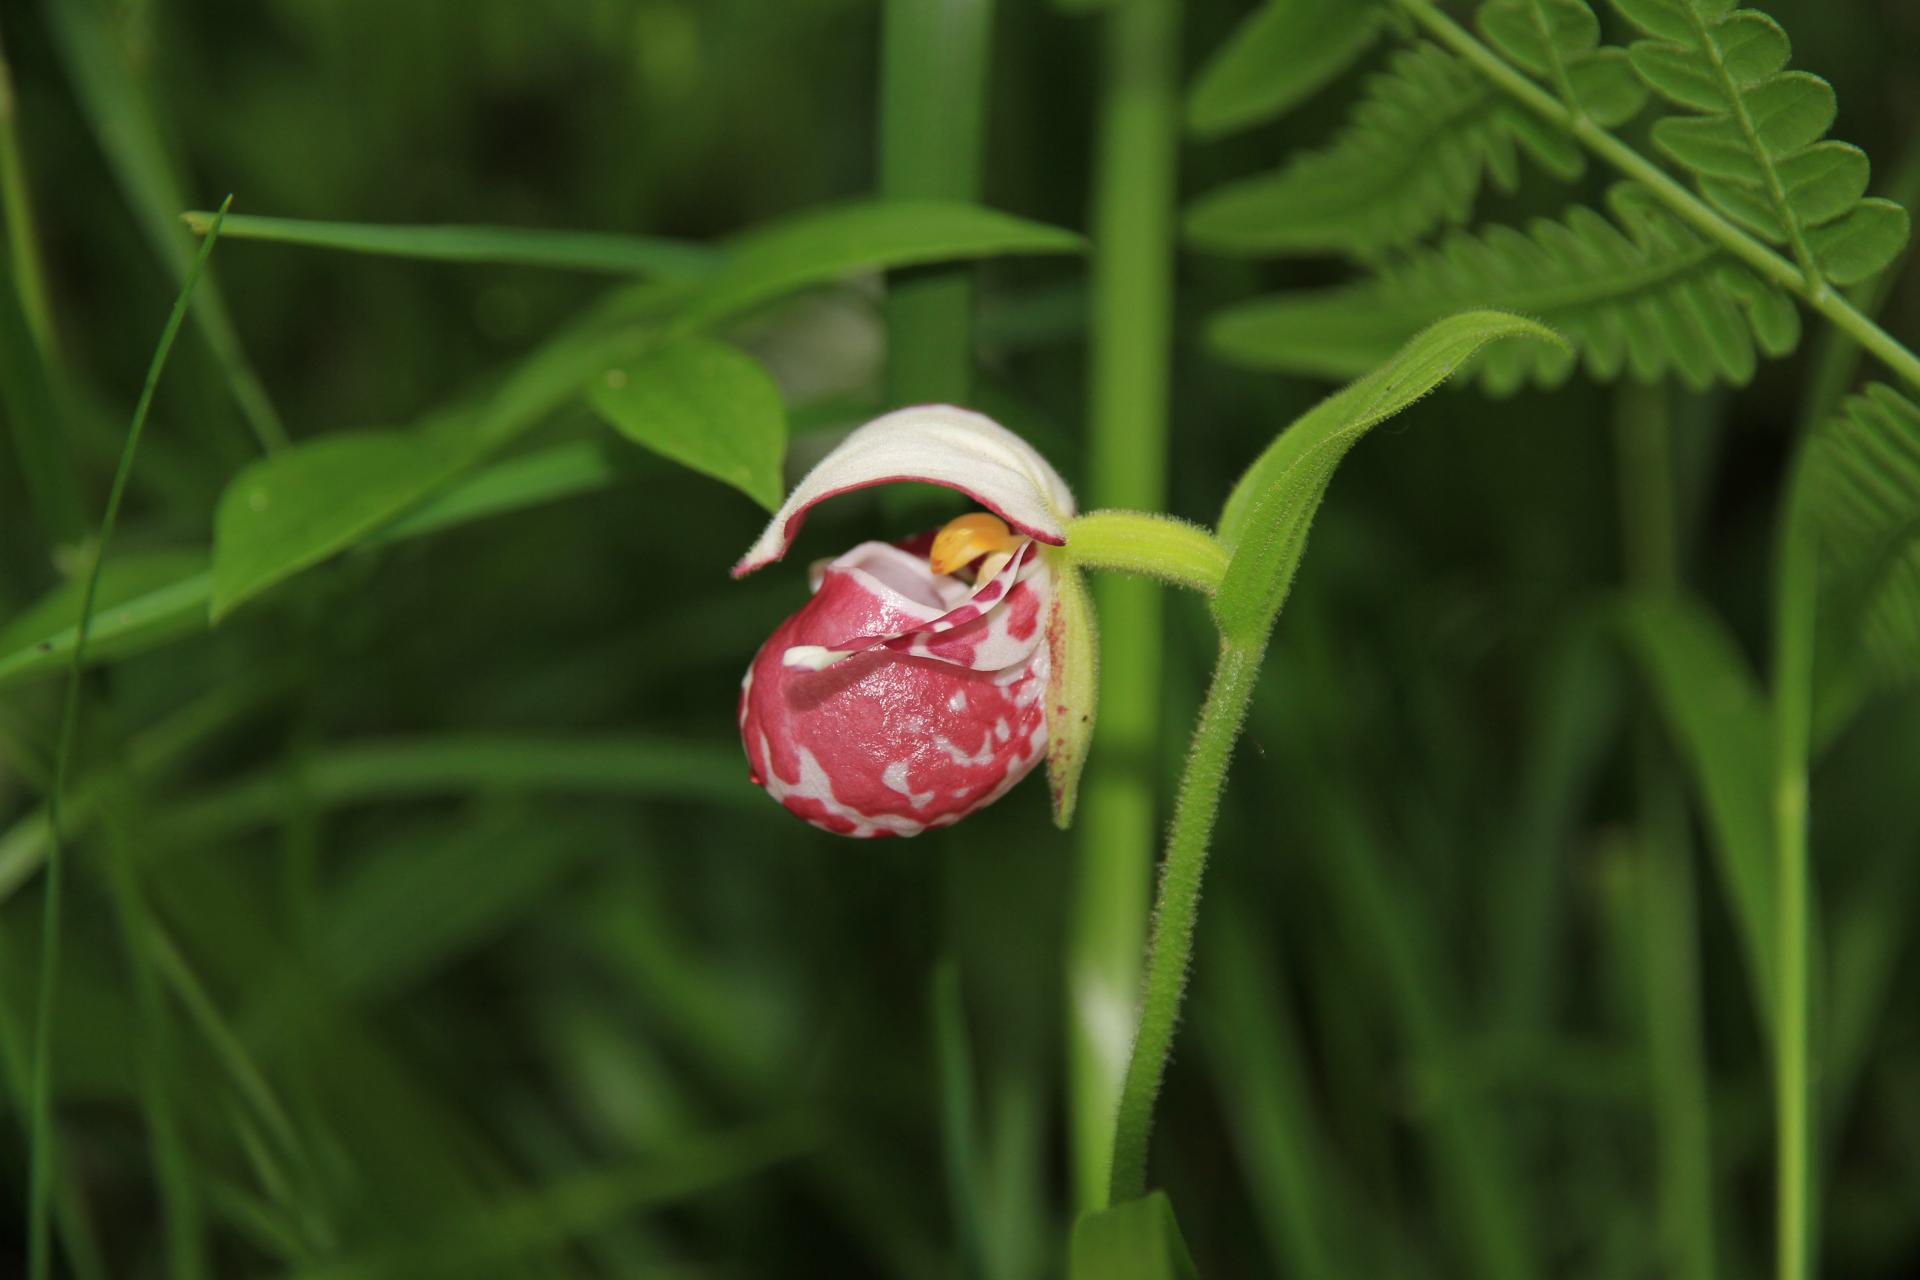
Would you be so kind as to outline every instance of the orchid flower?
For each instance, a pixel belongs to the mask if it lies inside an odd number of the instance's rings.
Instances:
[[[825,830],[858,837],[909,836],[954,822],[1001,797],[1043,758],[1050,758],[1057,816],[1065,823],[1091,723],[1092,623],[1077,571],[1058,554],[1076,506],[1065,482],[1033,447],[984,415],[942,404],[889,413],[854,431],[801,481],[732,573],[741,577],[784,557],[812,506],[835,495],[891,482],[917,481],[959,490],[987,509],[899,542],[868,541],[812,568],[810,601],[778,627],[757,653],[742,683],[738,721],[753,780],[797,816]]]

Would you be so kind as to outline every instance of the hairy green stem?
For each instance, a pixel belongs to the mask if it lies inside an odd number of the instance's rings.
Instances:
[[[1640,726],[1634,747],[1641,873],[1636,875],[1648,1060],[1656,1123],[1657,1191],[1663,1252],[1673,1275],[1690,1280],[1711,1280],[1715,1273],[1711,1152],[1697,954],[1698,923],[1684,794],[1663,745],[1649,722]],[[1617,392],[1616,427],[1624,568],[1629,586],[1637,591],[1669,597],[1679,589],[1679,562],[1670,391],[1628,382]]]
[[[162,332],[133,415],[109,494],[90,566],[83,586],[59,733],[52,786],[48,795],[49,841],[43,905],[43,928],[30,1095],[30,1138],[28,1271],[31,1280],[46,1280],[52,1269],[48,1208],[53,1170],[53,1082],[51,1045],[57,994],[64,884],[62,797],[72,764],[79,716],[80,685],[103,559],[112,538],[134,460],[159,378],[187,311],[195,287],[218,238],[217,220],[189,269]]]
[[[1577,115],[1445,14],[1430,0],[1395,0],[1402,9],[1441,44],[1454,52],[1501,90],[1534,113],[1567,132],[1613,168],[1649,189],[1668,209],[1766,279],[1793,294],[1845,332],[1910,385],[1920,389],[1920,356],[1907,348],[1817,275],[1812,276],[1733,224],[1659,166],[1585,116]]]
[[[1179,139],[1179,6],[1176,0],[1123,0],[1103,16],[1105,47],[1092,228],[1089,496],[1100,505],[1155,511],[1165,508],[1176,163]],[[1158,825],[1155,801],[1162,632],[1161,590],[1155,583],[1111,576],[1094,585],[1103,636],[1101,742],[1079,804],[1078,864],[1066,956],[1072,1176],[1076,1205],[1083,1210],[1104,1205],[1111,1167],[1113,1128],[1136,1007]]]
[[[1066,555],[1081,567],[1119,571],[1151,577],[1211,595],[1218,589],[1229,559],[1223,545],[1205,529],[1168,517],[1131,511],[1101,510],[1080,516],[1068,524]]]
[[[1256,683],[1265,646],[1265,636],[1251,644],[1224,638],[1181,782],[1157,897],[1139,1027],[1123,1083],[1115,1129],[1109,1200],[1115,1204],[1136,1198],[1145,1193],[1148,1146],[1155,1103],[1162,1083],[1187,980],[1208,849],[1231,756]]]

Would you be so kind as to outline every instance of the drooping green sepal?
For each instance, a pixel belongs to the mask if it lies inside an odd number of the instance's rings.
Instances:
[[[1082,572],[1063,555],[1046,549],[1055,576],[1054,597],[1048,631],[1051,662],[1046,709],[1048,732],[1048,772],[1054,819],[1060,829],[1069,828],[1074,814],[1078,788],[1094,726],[1098,689],[1098,642],[1096,613]]]

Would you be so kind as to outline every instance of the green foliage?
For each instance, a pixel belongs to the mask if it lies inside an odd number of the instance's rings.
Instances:
[[[633,362],[608,370],[594,386],[589,399],[600,416],[627,438],[689,468],[734,486],[771,512],[779,508],[784,492],[782,468],[788,428],[779,388],[757,362],[730,346],[701,339],[677,338],[658,343]]]
[[[1760,1023],[1770,1025],[1775,1011],[1775,897],[1771,861],[1774,834],[1771,782],[1771,711],[1745,659],[1721,623],[1699,605],[1685,601],[1640,598],[1624,604],[1617,619],[1622,640],[1638,668],[1681,760],[1692,775],[1701,803],[1724,896],[1732,907]]]
[[[1519,185],[1522,150],[1559,178],[1573,178],[1583,170],[1583,156],[1569,138],[1510,101],[1463,62],[1434,45],[1420,43],[1395,55],[1387,71],[1372,77],[1345,130],[1324,149],[1299,155],[1274,173],[1228,185],[1198,199],[1186,214],[1186,237],[1199,248],[1234,254],[1341,253],[1367,258],[1415,240],[1438,225],[1465,221],[1485,179],[1510,192]]]
[[[1268,0],[1246,16],[1225,43],[1211,55],[1189,91],[1186,115],[1189,130],[1203,139],[1224,135],[1278,117],[1325,86],[1373,47],[1387,16],[1386,5],[1375,0]]]
[[[808,213],[739,237],[728,245],[725,264],[699,288],[678,318],[681,328],[710,325],[801,288],[858,272],[1005,255],[1073,253],[1083,249],[1085,241],[1075,233],[977,206],[933,201],[864,202]]]
[[[606,273],[674,278],[700,276],[717,264],[718,256],[705,246],[663,238],[579,231],[460,225],[415,226],[336,222],[294,218],[235,215],[226,220],[224,234],[228,237],[376,255],[478,264],[513,264]],[[212,216],[198,210],[181,215],[191,232],[204,234]]]
[[[1742,386],[1754,375],[1757,351],[1775,357],[1792,351],[1801,330],[1793,303],[1631,186],[1619,186],[1608,197],[1611,219],[1579,205],[1558,220],[1537,219],[1523,232],[1497,225],[1478,233],[1455,232],[1431,250],[1420,250],[1385,265],[1368,281],[1327,290],[1291,292],[1229,308],[1209,322],[1208,342],[1219,355],[1238,364],[1318,376],[1350,377],[1372,367],[1415,332],[1440,317],[1467,308],[1493,308],[1536,317],[1572,341],[1578,360],[1595,379],[1676,377],[1699,388],[1720,380]],[[1530,379],[1546,387],[1563,383],[1577,365],[1565,349],[1528,343],[1503,343],[1489,350],[1478,365],[1483,383],[1496,395],[1511,392]]]
[[[1468,312],[1440,321],[1410,341],[1392,360],[1322,402],[1277,436],[1234,487],[1219,520],[1218,533],[1231,556],[1213,608],[1225,636],[1243,641],[1266,634],[1281,609],[1301,560],[1311,522],[1342,457],[1367,431],[1434,390],[1488,343],[1515,336],[1559,344],[1554,332],[1528,319],[1494,312]]]
[[[1863,675],[1869,687],[1920,682],[1920,406],[1891,388],[1876,383],[1846,401],[1840,412],[1812,437],[1806,462],[1810,524],[1824,551],[1821,579],[1821,655],[1829,683]]]
[[[1635,76],[1623,49],[1600,46],[1600,23],[1586,0],[1488,0],[1477,12],[1477,24],[1488,40],[1514,64],[1553,85],[1571,110],[1606,128],[1622,124],[1637,114],[1646,100],[1646,90]]]
[[[1074,1226],[1068,1273],[1070,1280],[1198,1280],[1198,1272],[1189,1253],[1166,1193],[1157,1191],[1145,1197],[1082,1216]]]
[[[1836,115],[1833,87],[1814,75],[1784,70],[1792,50],[1786,33],[1774,19],[1754,9],[1734,9],[1724,0],[1613,0],[1618,10],[1649,36],[1629,49],[1634,69],[1664,97],[1701,115],[1663,118],[1654,128],[1655,144],[1694,174],[1702,194],[1724,215],[1772,244],[1790,246],[1797,260],[1830,282],[1844,284],[1864,279],[1888,265],[1907,240],[1907,211],[1887,199],[1864,198],[1869,176],[1868,158],[1854,145],[1823,140]]]

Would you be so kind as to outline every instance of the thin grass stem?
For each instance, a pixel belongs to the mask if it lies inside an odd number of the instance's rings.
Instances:
[[[102,564],[110,542],[157,385],[197,284],[219,234],[217,219],[192,263],[164,327],[138,400],[110,491],[82,593],[56,751],[53,784],[48,797],[49,832],[41,953],[30,1097],[29,1280],[48,1280],[52,1264],[48,1206],[54,1166],[52,1038],[58,985],[64,882],[62,795],[71,769],[79,717],[80,683]],[[222,216],[231,202],[231,195],[221,206]]]

